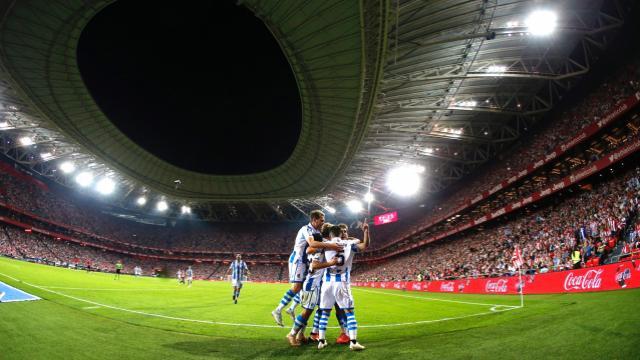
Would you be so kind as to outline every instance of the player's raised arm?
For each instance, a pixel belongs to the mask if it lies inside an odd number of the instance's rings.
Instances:
[[[370,239],[369,226],[366,218],[362,227],[363,233],[363,240],[359,243],[355,246],[357,246],[359,251],[363,251],[368,247],[370,243]]]

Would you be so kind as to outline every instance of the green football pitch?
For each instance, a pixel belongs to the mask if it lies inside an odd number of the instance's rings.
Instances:
[[[285,328],[276,327],[270,313],[287,288],[286,284],[245,283],[238,305],[233,305],[230,283],[196,281],[190,289],[172,279],[122,277],[117,281],[112,274],[94,273],[57,268],[0,258],[0,281],[42,298],[37,301],[0,303],[0,359],[183,359],[240,358],[290,358],[294,357],[392,359],[530,359],[639,359],[640,352],[640,290],[631,290],[597,293],[525,296],[525,307],[520,309],[518,296],[442,294],[354,288],[360,342],[368,348],[360,353],[351,353],[347,346],[332,344],[338,333],[333,313],[328,334],[331,345],[320,352],[312,344],[290,349],[285,338],[292,320],[285,317]]]

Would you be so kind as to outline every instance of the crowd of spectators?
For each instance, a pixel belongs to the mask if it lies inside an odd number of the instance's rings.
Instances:
[[[104,244],[118,245],[127,244],[147,250],[169,250],[173,252],[220,252],[285,253],[290,252],[292,239],[302,224],[296,223],[211,223],[184,220],[173,224],[169,221],[165,226],[145,224],[104,214],[95,203],[87,204],[69,199],[63,194],[53,190],[48,191],[8,174],[0,173],[0,199],[14,207],[56,224],[72,232],[73,236],[84,238],[88,241],[99,241]]]
[[[546,205],[530,211],[524,210],[516,218],[486,229],[473,230],[461,235],[428,245],[418,250],[389,260],[356,267],[354,278],[362,281],[381,280],[436,280],[475,277],[513,275],[515,270],[511,260],[515,245],[521,249],[525,262],[524,268],[529,272],[542,273],[549,271],[559,271],[583,266],[595,262],[602,264],[619,248],[623,249],[623,255],[640,248],[640,221],[637,216],[640,196],[640,170],[634,169],[623,175],[609,174],[612,179],[593,185],[588,185],[579,190],[568,190],[564,197],[549,200]],[[571,256],[574,251],[579,251],[579,261],[575,264]]]
[[[410,228],[399,229],[390,236],[396,238],[406,237],[417,230],[422,229],[439,217],[449,213],[460,206],[486,191],[490,190],[504,180],[508,179],[527,167],[545,156],[558,146],[571,139],[584,127],[596,122],[625,100],[640,90],[640,68],[638,59],[634,59],[626,66],[607,78],[595,89],[577,103],[567,107],[568,109],[557,115],[550,121],[545,121],[544,125],[534,134],[519,141],[516,146],[509,151],[499,155],[498,159],[480,169],[480,173],[472,180],[467,182],[457,191],[452,192],[447,198],[440,201],[428,211],[428,215],[416,220]],[[376,244],[377,248],[384,244]]]
[[[143,276],[174,276],[179,269],[184,270],[189,266],[193,268],[195,278],[201,279],[224,280],[229,264],[234,259],[230,257],[227,261],[209,262],[192,262],[155,259],[146,257],[134,256],[87,246],[82,246],[76,243],[60,240],[35,232],[29,232],[12,226],[4,225],[0,231],[0,255],[30,261],[57,266],[94,271],[109,272],[114,272],[116,262],[120,262],[124,265],[123,273],[133,274],[135,266],[141,266]],[[254,281],[281,281],[284,273],[285,264],[265,264],[248,262],[251,273],[249,280]]]

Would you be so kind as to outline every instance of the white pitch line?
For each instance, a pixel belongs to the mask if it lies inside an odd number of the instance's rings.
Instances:
[[[282,329],[282,327],[275,325],[267,325],[240,323],[218,322],[214,321],[174,317],[165,315],[150,313],[103,304],[69,295],[56,291],[48,289],[44,287],[26,282],[22,282],[23,284],[78,301],[88,303],[96,306],[150,317],[154,317],[180,321],[219,325],[243,327],[274,328]],[[501,310],[471,314],[457,317],[450,317],[438,319],[417,321],[404,323],[364,325],[360,325],[359,328],[367,328],[390,327],[406,326],[433,323],[456,320],[479,316],[489,315],[497,313],[516,309],[521,307],[514,307],[504,306],[509,308]],[[370,292],[380,294],[403,296],[403,295],[391,294],[382,292],[368,291]],[[21,281],[17,279],[2,273],[0,274],[16,281]],[[501,306],[505,305],[489,304],[481,304],[489,306],[492,305]],[[333,326],[327,328],[336,329],[340,327]],[[429,298],[415,297],[421,299],[427,299]],[[455,301],[450,300],[450,302],[459,302]],[[442,299],[433,299],[437,301]],[[368,290],[358,289],[364,291]],[[479,303],[474,304],[479,305]]]
[[[98,291],[178,291],[182,290],[178,288],[169,288],[147,289],[141,289],[119,288],[86,288],[68,287],[52,286],[36,285],[43,288],[52,289],[75,290]]]
[[[371,293],[402,297],[418,299],[436,301],[456,303],[484,306],[491,307],[489,306],[499,307],[497,306],[503,307],[518,308],[521,306],[503,305],[499,304],[483,303],[469,302],[463,301],[442,299],[436,298],[416,296],[413,296],[401,294],[387,293],[389,292],[373,291],[369,290],[360,288],[354,288],[357,290]]]

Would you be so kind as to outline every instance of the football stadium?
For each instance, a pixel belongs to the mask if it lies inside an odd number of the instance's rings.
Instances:
[[[273,358],[462,359],[640,359],[640,31],[640,2],[633,0],[246,0],[234,1],[0,0],[0,359],[269,359]]]

